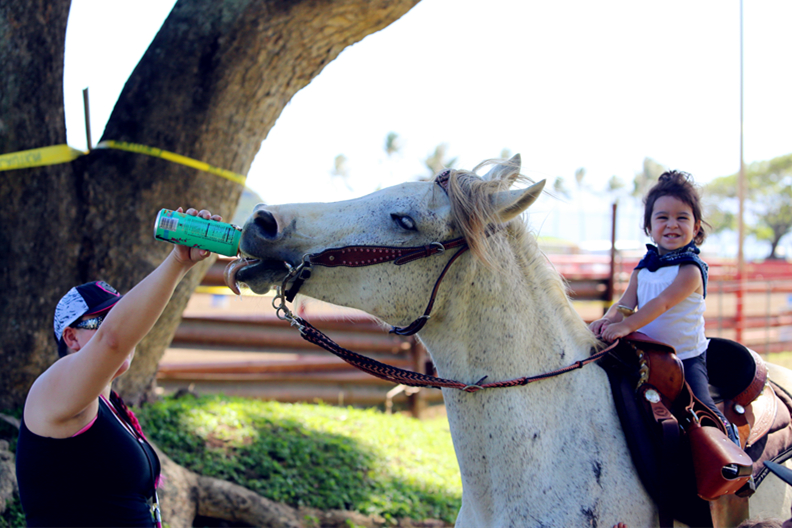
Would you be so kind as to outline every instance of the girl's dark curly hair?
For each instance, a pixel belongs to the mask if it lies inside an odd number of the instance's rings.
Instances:
[[[694,217],[694,221],[699,224],[699,231],[694,235],[693,242],[697,245],[702,245],[707,235],[704,226],[712,227],[702,219],[701,198],[690,174],[682,171],[666,171],[659,177],[658,181],[650,190],[644,199],[645,208],[644,213],[644,231],[647,236],[651,236],[651,217],[655,201],[663,196],[672,196],[685,203],[691,207]]]

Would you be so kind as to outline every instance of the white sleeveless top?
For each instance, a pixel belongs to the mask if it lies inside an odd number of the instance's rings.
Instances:
[[[705,303],[704,297],[700,293],[694,292],[684,300],[661,315],[656,319],[638,330],[656,340],[673,346],[680,360],[692,358],[704,354],[710,341],[705,337],[704,319]],[[679,270],[679,265],[658,268],[654,273],[645,268],[639,270],[637,278],[637,296],[639,309],[646,303],[655,298],[675,280]]]

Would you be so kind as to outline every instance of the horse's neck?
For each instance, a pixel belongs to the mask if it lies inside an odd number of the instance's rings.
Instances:
[[[568,464],[567,457],[578,460],[586,456],[584,444],[567,440],[579,436],[581,424],[602,414],[603,404],[608,397],[604,375],[594,365],[558,377],[519,387],[489,389],[475,393],[443,389],[453,439],[465,488],[474,497],[482,497],[480,510],[497,510],[497,501],[508,501],[509,489],[496,489],[504,483],[539,481],[547,475],[558,475],[557,471],[548,466]],[[574,329],[567,318],[559,317],[560,310],[568,308],[559,306],[538,288],[511,288],[506,284],[487,283],[479,277],[474,283],[479,286],[471,298],[448,302],[443,316],[432,321],[421,334],[436,363],[439,376],[473,384],[486,375],[486,383],[506,380],[544,373],[570,364],[589,355],[591,342],[580,338],[580,320]],[[563,457],[553,458],[561,451],[566,451]]]
[[[487,382],[500,381],[556,369],[588,356],[593,341],[580,338],[582,321],[572,314],[565,296],[544,287],[534,287],[490,273],[472,272],[468,274],[463,273],[453,281],[457,286],[445,301],[443,312],[433,317],[420,335],[430,351],[441,376],[472,383],[487,375]]]

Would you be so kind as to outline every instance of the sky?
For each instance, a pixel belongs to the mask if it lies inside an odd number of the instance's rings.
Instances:
[[[690,172],[700,185],[740,170],[740,0],[600,1],[424,0],[394,24],[350,47],[292,99],[268,135],[248,174],[248,185],[268,203],[335,201],[361,196],[379,188],[429,175],[422,161],[443,142],[459,168],[471,169],[482,160],[499,156],[504,149],[522,155],[523,173],[535,180],[563,178],[571,197],[547,197],[532,208],[530,220],[541,234],[587,243],[609,238],[611,197],[603,191],[612,175],[630,183],[647,156],[668,167]],[[97,141],[125,81],[173,5],[173,0],[73,0],[67,33],[64,85],[68,144],[85,149],[82,89],[90,89],[92,137]],[[744,4],[744,158],[746,163],[792,153],[792,68],[788,67],[792,48],[792,3],[787,0],[749,0]],[[620,199],[619,238],[640,241],[636,204]],[[398,133],[401,152],[389,157],[383,148],[389,132]],[[337,155],[347,157],[348,178],[331,176]],[[574,173],[584,167],[583,189],[576,189]],[[733,242],[719,244],[720,253],[737,252]]]

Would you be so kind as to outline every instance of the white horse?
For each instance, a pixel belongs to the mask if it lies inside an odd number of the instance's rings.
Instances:
[[[409,182],[350,201],[257,207],[244,229],[241,248],[250,258],[237,260],[227,268],[227,283],[234,290],[238,281],[263,294],[283,281],[290,267],[299,266],[304,256],[346,246],[426,246],[464,236],[472,250],[461,255],[449,269],[438,290],[431,315],[419,334],[441,377],[472,384],[505,380],[550,371],[587,358],[600,345],[569,302],[564,282],[547,261],[520,215],[541,195],[544,181],[524,189],[508,190],[521,179],[519,155],[507,162],[485,162],[472,171],[450,171],[447,192],[434,182]],[[462,506],[455,524],[459,527],[609,527],[620,521],[632,528],[657,526],[657,513],[632,464],[605,373],[599,367],[589,366],[526,386],[482,390],[472,393],[444,387],[443,392],[463,485]],[[389,263],[360,267],[315,267],[300,293],[329,303],[361,309],[392,325],[406,325],[422,314],[436,280],[454,252],[449,251],[402,265]],[[778,478],[767,477],[752,500],[751,514],[788,518],[792,494]],[[483,178],[474,174],[484,165],[492,168]]]

